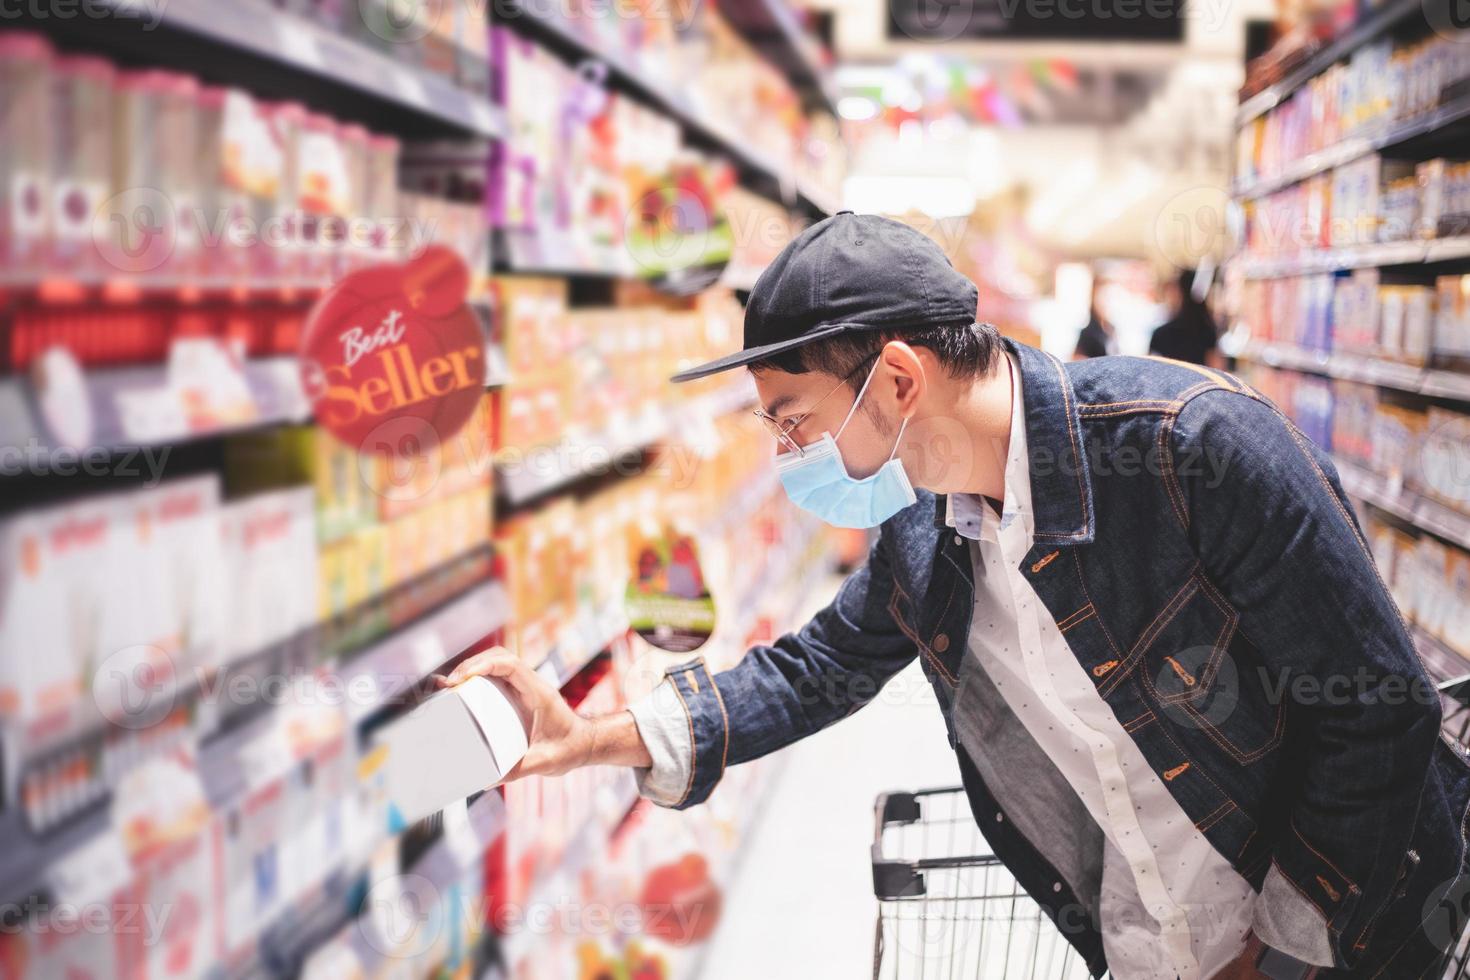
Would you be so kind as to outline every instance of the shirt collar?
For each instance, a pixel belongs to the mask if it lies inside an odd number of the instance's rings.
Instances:
[[[1026,462],[1028,457],[1021,370],[1014,355],[1007,351],[1006,358],[1012,381],[1011,414],[1008,452],[1004,472],[1004,487],[1005,497],[999,522],[1002,531],[1017,519],[1024,521],[1029,532],[1032,528],[1030,472]],[[983,523],[989,508],[983,497],[973,494],[951,494],[946,497],[945,523],[963,537],[979,541]]]

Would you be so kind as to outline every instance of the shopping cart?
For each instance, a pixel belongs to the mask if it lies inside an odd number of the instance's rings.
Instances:
[[[962,787],[881,794],[876,801],[872,867],[879,912],[875,935],[873,980],[905,980],[909,978],[968,980],[1069,980],[1089,977],[1084,961],[988,848],[979,832]]]

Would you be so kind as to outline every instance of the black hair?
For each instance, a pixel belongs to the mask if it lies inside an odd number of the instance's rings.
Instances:
[[[1000,335],[996,327],[986,322],[962,325],[922,326],[843,333],[753,362],[748,366],[752,372],[774,371],[801,375],[815,370],[844,380],[856,391],[864,381],[857,369],[875,357],[888,342],[895,340],[931,350],[952,379],[980,378],[988,375],[996,366],[1002,347]]]

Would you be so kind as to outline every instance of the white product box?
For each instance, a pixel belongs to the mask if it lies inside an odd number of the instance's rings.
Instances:
[[[227,612],[227,593],[220,512],[220,480],[214,473],[165,483],[143,496],[145,510],[159,537],[167,566],[167,581],[172,591],[171,606],[188,666],[206,672],[222,664]]]
[[[85,695],[91,675],[89,669],[105,643],[101,628],[107,570],[119,531],[119,498],[109,495],[19,515],[0,523],[0,716],[30,720],[73,709]]]
[[[228,569],[230,624],[227,636],[226,660],[247,656],[289,638],[293,633],[314,623],[317,610],[317,554],[313,491],[308,486],[260,494],[229,503],[222,510],[225,563]]]
[[[436,694],[415,709],[378,731],[376,742],[387,749],[382,768],[386,797],[406,823],[414,823],[454,802],[495,785],[519,762],[527,750],[527,727],[502,682],[476,676],[454,688]]]

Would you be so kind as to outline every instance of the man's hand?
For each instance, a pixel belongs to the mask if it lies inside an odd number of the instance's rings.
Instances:
[[[449,675],[434,677],[439,688],[450,688],[478,674],[504,681],[530,727],[527,753],[507,777],[507,781],[530,775],[560,775],[585,765],[608,764],[647,767],[653,763],[628,711],[591,719],[575,713],[556,688],[502,647],[496,647],[464,660]]]

